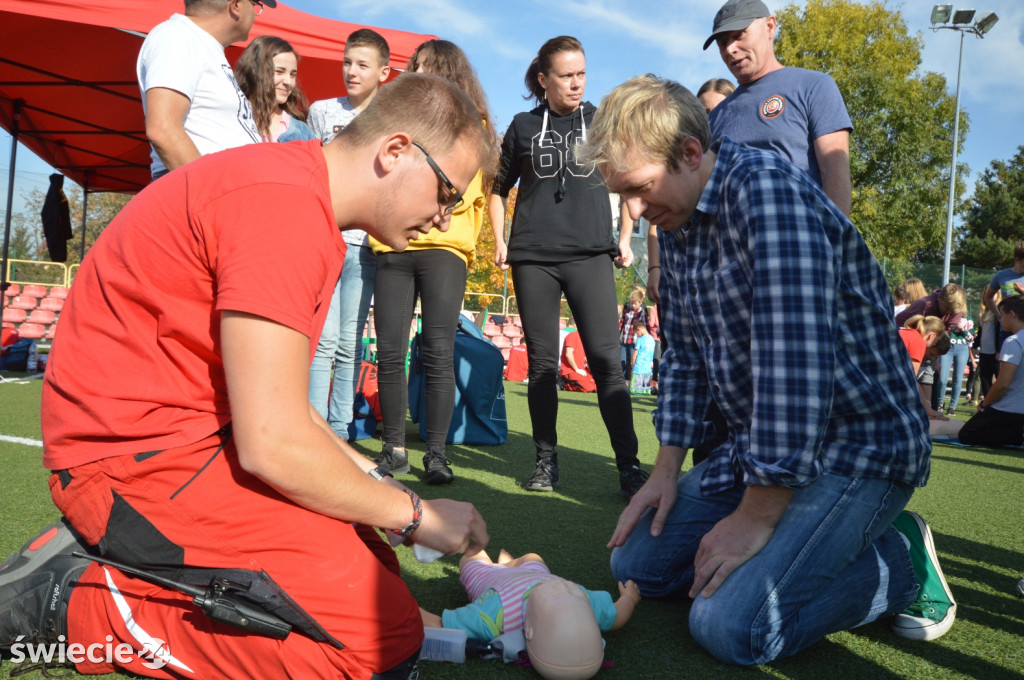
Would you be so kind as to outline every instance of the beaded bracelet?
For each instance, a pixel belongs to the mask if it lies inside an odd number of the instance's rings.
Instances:
[[[409,495],[413,506],[413,516],[412,520],[407,526],[402,529],[392,529],[391,531],[404,539],[408,539],[419,527],[422,519],[422,506],[420,497],[416,493],[409,489],[401,489]]]

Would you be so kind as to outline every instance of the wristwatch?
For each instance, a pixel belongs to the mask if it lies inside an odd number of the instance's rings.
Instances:
[[[372,469],[368,470],[367,474],[373,478],[378,481],[382,481],[384,477],[392,477],[393,479],[393,474],[386,468],[380,465]]]

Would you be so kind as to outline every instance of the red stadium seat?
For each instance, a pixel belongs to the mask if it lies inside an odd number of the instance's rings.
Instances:
[[[512,344],[510,339],[502,335],[498,335],[491,338],[490,339],[496,347],[503,348],[510,348]]]
[[[28,314],[25,309],[15,308],[7,308],[3,310],[3,316],[2,318],[3,322],[17,324],[24,322],[26,319]]]
[[[20,295],[13,298],[9,306],[16,309],[31,310],[36,308],[38,302],[36,298],[30,296]]]
[[[45,338],[51,340],[54,338],[57,325],[53,324],[48,327]]]
[[[64,298],[49,296],[42,299],[39,304],[39,309],[57,312],[61,311],[64,303]]]
[[[12,283],[7,286],[5,301],[9,302],[14,297],[20,294],[21,288],[19,284],[14,284]]]
[[[48,291],[46,286],[35,284],[26,284],[22,290],[21,295],[37,298],[42,298],[48,296]]]
[[[513,322],[515,326],[520,327],[522,327],[522,323],[521,316],[517,315],[513,317],[512,318]]]
[[[67,287],[59,286],[52,286],[49,291],[49,295],[53,297],[64,299],[68,296],[69,290]]]
[[[42,325],[35,323],[26,322],[21,324],[18,329],[19,334],[22,338],[37,339],[44,338],[47,329]]]
[[[492,323],[485,323],[483,330],[484,335],[489,338],[502,335],[502,327]]]
[[[523,332],[521,328],[513,324],[505,324],[502,328],[502,335],[511,338],[518,338],[523,336]]]
[[[27,322],[47,326],[54,323],[56,316],[52,310],[36,309],[30,312],[27,319]]]
[[[506,363],[508,362],[510,354],[511,354],[511,347],[502,347],[501,350],[502,356]]]

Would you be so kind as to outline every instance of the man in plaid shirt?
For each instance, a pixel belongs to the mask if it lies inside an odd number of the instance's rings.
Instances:
[[[893,321],[887,282],[855,227],[807,174],[775,154],[738,146],[726,136],[712,145],[706,117],[698,100],[680,84],[648,75],[627,81],[603,100],[583,156],[598,165],[611,191],[621,194],[635,220],[642,216],[660,228],[662,328],[670,347],[663,357],[656,426],[660,446],[653,473],[622,514],[610,541],[614,577],[635,580],[645,598],[686,594],[695,599],[689,615],[691,632],[699,643],[723,662],[752,666],[789,656],[829,634],[888,616],[899,636],[930,640],[947,632],[957,609],[938,565],[930,530],[918,515],[902,512],[915,487],[924,486],[929,472],[930,441],[911,366]],[[714,433],[704,418],[713,400],[721,409],[729,428],[727,441],[685,475],[679,476],[686,451]]]

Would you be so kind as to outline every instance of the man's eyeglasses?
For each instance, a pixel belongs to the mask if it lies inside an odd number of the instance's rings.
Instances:
[[[254,8],[255,16],[259,16],[262,14],[265,7],[263,3],[259,0],[249,0]]]
[[[440,181],[447,193],[439,191],[438,203],[443,207],[443,215],[450,215],[458,207],[463,203],[463,197],[461,191],[460,193],[422,145],[415,141],[411,141],[413,145],[424,153],[427,162]]]

